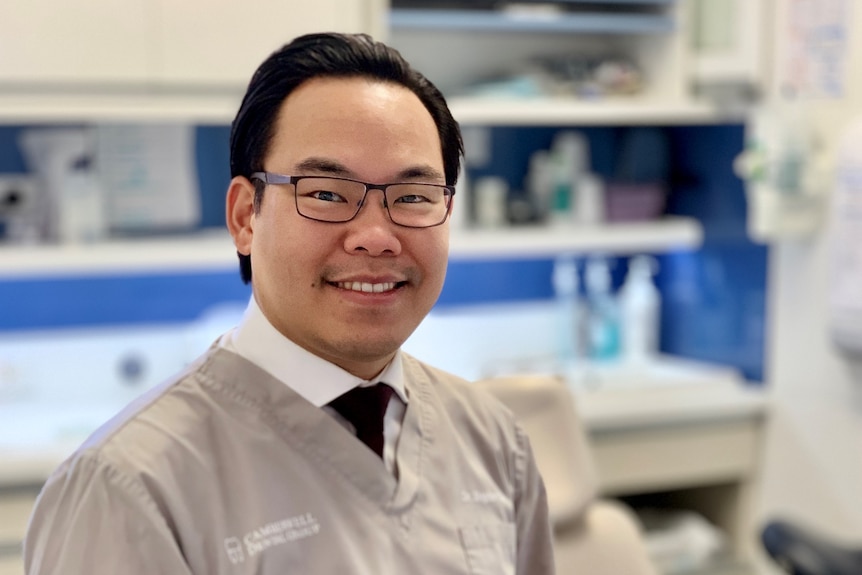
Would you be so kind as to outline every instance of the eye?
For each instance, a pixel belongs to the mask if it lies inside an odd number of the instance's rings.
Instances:
[[[346,202],[345,198],[337,193],[332,191],[326,190],[314,190],[306,195],[310,197],[324,202]]]
[[[394,203],[409,205],[424,204],[437,204],[443,200],[444,192],[444,188],[432,185],[424,184],[400,184],[390,188],[391,197]]]
[[[429,202],[433,200],[425,196],[418,194],[407,194],[400,196],[396,199],[396,203],[418,204],[419,203]]]

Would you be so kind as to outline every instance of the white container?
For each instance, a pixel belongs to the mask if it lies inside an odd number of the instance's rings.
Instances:
[[[579,178],[577,183],[576,194],[575,214],[578,223],[585,225],[598,225],[605,222],[605,203],[604,182],[598,175],[591,173],[584,173]]]
[[[660,325],[660,295],[652,280],[656,265],[654,258],[647,256],[635,256],[630,260],[628,273],[618,296],[621,318],[621,346],[622,358],[625,363],[636,365],[643,365],[654,361],[657,355]]]
[[[506,205],[508,193],[508,185],[504,179],[494,176],[488,176],[477,180],[474,189],[476,204],[476,223],[479,228],[497,228],[505,226],[507,222],[506,213]]]
[[[459,178],[456,184],[456,192],[452,199],[453,203],[449,218],[451,230],[464,230],[468,225],[468,219],[470,187],[470,180],[465,162],[462,161]]]
[[[72,162],[68,169],[61,186],[59,203],[60,209],[59,230],[59,240],[64,243],[80,243],[93,242],[102,238],[106,233],[106,219],[104,215],[104,206],[101,186],[93,171],[89,166]]]
[[[581,299],[579,274],[575,258],[568,256],[564,256],[557,259],[554,263],[552,281],[556,304],[556,318],[558,331],[556,344],[557,348],[556,353],[558,363],[564,373],[572,369],[582,356],[581,336],[583,321],[583,305]]]
[[[553,166],[549,150],[538,150],[530,156],[528,172],[526,177],[525,186],[528,195],[534,207],[535,213],[540,221],[545,221],[550,213],[554,180]]]

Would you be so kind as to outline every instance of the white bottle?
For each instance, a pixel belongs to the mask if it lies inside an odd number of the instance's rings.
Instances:
[[[575,366],[581,355],[580,336],[583,315],[579,288],[580,284],[577,265],[573,257],[569,256],[561,256],[554,263],[552,280],[556,302],[556,317],[558,329],[556,356],[561,369],[566,373]]]
[[[579,177],[577,188],[577,194],[575,210],[578,223],[591,226],[603,224],[605,220],[605,186],[604,182],[597,174],[586,172]]]
[[[452,199],[453,205],[452,205],[449,219],[450,223],[450,229],[453,231],[460,231],[468,228],[468,213],[470,202],[471,184],[466,164],[462,159],[460,170],[460,174],[456,186],[456,193]]]
[[[495,176],[487,176],[477,180],[473,188],[476,204],[476,223],[479,228],[489,229],[502,227],[506,225],[506,206],[508,191],[508,184],[503,178]]]
[[[525,181],[525,188],[533,204],[535,213],[539,221],[545,221],[550,213],[554,183],[554,175],[551,155],[548,150],[538,150],[530,156],[528,172]]]
[[[658,351],[660,312],[660,295],[652,279],[656,265],[654,257],[640,255],[630,259],[627,276],[619,294],[622,328],[622,351],[623,361],[628,364],[641,366],[655,361]]]

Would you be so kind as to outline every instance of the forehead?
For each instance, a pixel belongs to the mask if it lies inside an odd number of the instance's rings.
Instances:
[[[378,121],[377,115],[385,114],[396,121],[402,119],[397,114],[402,111],[417,115],[417,119],[429,120],[436,129],[430,114],[417,95],[408,88],[396,82],[386,81],[360,76],[350,77],[318,77],[305,81],[293,90],[283,101],[278,114],[279,119],[287,118],[292,122],[322,120],[330,118],[350,119],[360,121],[370,117]]]
[[[268,156],[291,167],[309,155],[335,158],[348,164],[352,161],[360,163],[373,155],[382,160],[420,159],[426,162],[442,166],[442,150],[437,127],[429,111],[413,92],[401,84],[358,77],[321,77],[308,80],[295,89],[283,102],[277,115]]]

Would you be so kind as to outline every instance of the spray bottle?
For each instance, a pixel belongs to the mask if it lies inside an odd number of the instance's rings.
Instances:
[[[619,353],[619,312],[617,304],[611,291],[611,281],[609,264],[606,258],[593,258],[588,261],[586,271],[586,285],[588,312],[589,358],[598,361],[609,361],[617,358]]]

